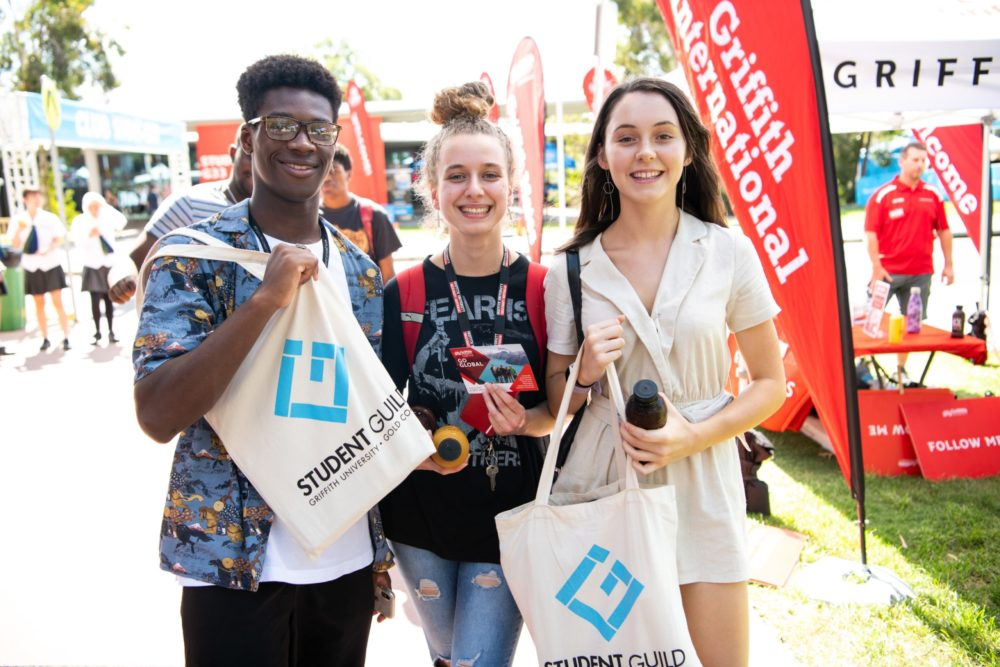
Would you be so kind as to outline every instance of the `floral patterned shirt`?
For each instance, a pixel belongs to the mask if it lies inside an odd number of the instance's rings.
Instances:
[[[203,417],[180,433],[175,447],[160,535],[160,568],[189,578],[229,588],[257,590],[274,513],[230,458],[222,442]],[[253,294],[261,282],[235,263],[167,256],[155,260],[149,273],[133,354],[136,382],[155,371],[161,364],[197,347],[209,334]],[[341,253],[355,318],[378,354],[382,321],[383,283],[375,263],[327,223],[332,247]],[[192,226],[237,248],[257,249],[257,243],[248,221],[248,201],[244,201]],[[369,512],[369,526],[375,552],[375,570],[390,568],[392,559],[385,540],[378,511]],[[165,237],[161,245],[196,242],[188,237]]]

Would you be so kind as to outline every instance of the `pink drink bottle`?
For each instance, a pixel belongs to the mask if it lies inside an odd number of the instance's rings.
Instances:
[[[921,329],[921,322],[923,315],[923,307],[920,287],[915,286],[911,287],[907,310],[907,316],[906,329],[907,333],[919,333]]]

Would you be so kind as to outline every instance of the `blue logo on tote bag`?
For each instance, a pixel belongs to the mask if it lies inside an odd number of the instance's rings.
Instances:
[[[294,371],[297,358],[303,355],[303,340],[287,339],[284,345],[275,400],[274,415],[281,417],[297,418],[340,423],[345,423],[347,419],[347,411],[349,382],[344,347],[329,343],[313,342],[311,346],[311,359],[309,381],[323,383],[328,366],[332,365],[333,377],[333,392],[331,404],[315,404],[292,401]]]
[[[618,559],[614,561],[600,587],[604,594],[610,597],[621,584],[625,589],[619,602],[606,619],[596,609],[576,597],[581,588],[594,571],[599,563],[605,563],[610,555],[609,550],[594,544],[583,559],[558,592],[555,597],[573,613],[593,625],[606,640],[610,641],[621,627],[630,613],[644,587]]]

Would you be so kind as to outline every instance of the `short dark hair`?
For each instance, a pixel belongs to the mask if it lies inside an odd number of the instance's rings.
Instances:
[[[21,193],[21,197],[22,201],[26,200],[30,196],[36,194],[40,195],[42,194],[40,189],[36,188],[28,187],[30,188],[24,188]]]
[[[333,162],[338,163],[342,166],[345,171],[350,172],[352,168],[352,161],[348,150],[344,146],[337,144],[334,151],[333,158]]]
[[[342,100],[341,90],[330,72],[317,61],[292,55],[279,55],[267,57],[252,64],[242,73],[237,83],[238,100],[244,120],[248,121],[258,116],[259,109],[265,95],[272,89],[284,87],[310,90],[328,99],[331,105],[333,120],[336,120]]]
[[[910,141],[902,150],[900,154],[900,159],[905,158],[908,153],[912,150],[918,150],[922,152],[927,153],[928,149],[924,143],[917,141]]]

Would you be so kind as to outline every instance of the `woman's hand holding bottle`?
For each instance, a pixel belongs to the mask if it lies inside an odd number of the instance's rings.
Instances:
[[[661,391],[660,396],[666,404],[667,414],[666,425],[657,429],[647,430],[622,420],[620,429],[624,449],[631,459],[632,465],[639,474],[648,474],[658,469],[696,453],[706,447],[697,424],[689,422],[667,399]]]

